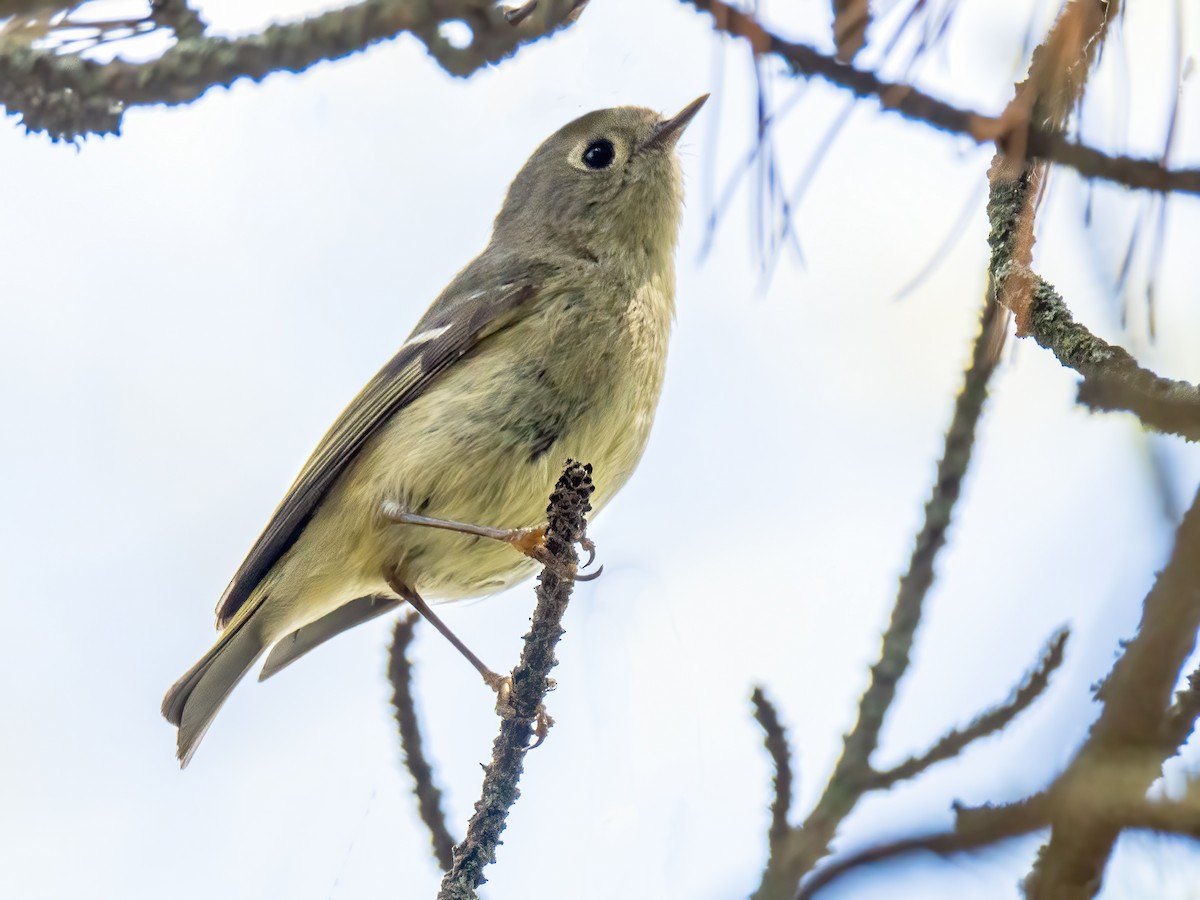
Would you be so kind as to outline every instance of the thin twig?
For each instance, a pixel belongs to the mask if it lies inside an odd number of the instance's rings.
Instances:
[[[832,26],[838,61],[849,63],[865,43],[866,31],[870,24],[871,18],[868,0],[833,0],[834,21]]]
[[[821,890],[847,874],[864,866],[879,863],[917,852],[931,852],[943,856],[982,849],[1042,829],[1048,825],[1047,810],[1043,804],[1022,807],[1022,815],[989,815],[993,809],[974,810],[976,814],[968,828],[959,818],[955,830],[909,837],[873,846],[838,860],[815,873],[796,894],[795,900],[811,900]]]
[[[586,0],[546,0],[516,25],[510,23],[499,5],[471,0],[440,0],[436,4],[417,0],[366,0],[293,23],[269,26],[260,33],[235,38],[194,36],[182,39],[157,59],[139,64],[120,60],[103,63],[17,45],[0,47],[0,104],[11,114],[18,114],[29,131],[46,131],[55,139],[73,139],[88,133],[118,133],[124,112],[132,106],[191,103],[213,87],[227,86],[244,77],[258,82],[276,71],[300,72],[322,61],[340,59],[406,31],[423,41],[432,56],[450,73],[461,77],[512,55],[518,47],[552,33],[577,18]],[[440,26],[455,19],[467,22],[471,29],[471,42],[463,48],[452,45],[440,34]]]
[[[443,872],[451,868],[454,840],[449,832],[441,806],[441,793],[434,781],[432,769],[424,755],[421,734],[412,689],[412,666],[406,655],[420,616],[411,611],[396,623],[389,657],[388,676],[394,690],[392,698],[404,762],[413,778],[420,816],[430,833],[432,852]]]
[[[1057,128],[1050,128],[1012,113],[994,117],[958,107],[902,83],[891,83],[804,44],[786,40],[762,26],[754,16],[719,0],[680,0],[713,15],[715,28],[748,41],[755,55],[771,54],[782,59],[796,76],[819,77],[862,98],[877,98],[883,108],[947,132],[966,136],[980,143],[996,141],[1017,160],[1040,159],[1073,168],[1086,178],[1098,178],[1130,187],[1165,192],[1200,193],[1200,169],[1168,169],[1155,160],[1109,155],[1066,138]],[[1109,0],[1108,6],[1116,6],[1115,0]]]
[[[779,721],[777,712],[760,686],[755,686],[750,699],[755,708],[754,717],[764,731],[764,744],[772,761],[774,770],[774,794],[771,806],[771,824],[769,832],[769,840],[772,847],[789,832],[789,814],[793,790],[791,764],[791,752],[785,730]]]
[[[557,661],[553,652],[563,632],[561,622],[574,585],[577,558],[574,544],[584,539],[586,513],[591,509],[589,499],[593,491],[590,466],[569,461],[549,501],[546,546],[555,562],[542,570],[537,590],[537,603],[518,666],[513,670],[509,714],[502,718],[499,735],[494,742],[491,762],[486,765],[481,797],[470,820],[465,840],[453,849],[453,866],[441,883],[438,900],[475,900],[477,888],[485,882],[484,869],[493,859],[510,810],[519,795],[518,783],[523,770],[525,754],[535,733],[534,722],[549,723],[542,702],[553,684],[548,674]]]
[[[925,753],[907,760],[885,771],[880,772],[872,779],[870,787],[877,790],[886,789],[898,782],[912,778],[938,763],[956,757],[972,742],[1002,730],[1033,704],[1048,686],[1051,675],[1062,663],[1069,631],[1063,627],[1050,639],[1037,665],[1014,691],[1010,700],[979,715],[966,728],[954,729],[940,739]]]

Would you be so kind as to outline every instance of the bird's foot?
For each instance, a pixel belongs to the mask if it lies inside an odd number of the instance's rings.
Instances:
[[[495,711],[501,718],[509,720],[518,718],[518,713],[512,698],[513,683],[511,675],[502,675],[490,671],[483,675],[485,683],[496,693],[496,702]],[[544,741],[554,723],[553,717],[547,712],[544,702],[539,702],[533,718],[532,732],[535,739],[528,749],[536,748]],[[555,686],[553,679],[547,679],[547,689],[552,690]]]
[[[572,566],[570,571],[565,571],[563,566],[549,551],[546,546],[547,526],[505,529],[425,516],[411,513],[393,501],[383,503],[382,511],[385,518],[396,524],[419,525],[453,531],[468,535],[487,538],[507,543],[519,552],[549,568],[561,577],[570,577],[577,581],[589,581],[599,577],[603,570],[603,566],[586,575],[578,575],[578,569],[588,569],[596,558],[595,543],[583,536],[578,542],[582,549],[588,553],[588,560],[577,568]]]

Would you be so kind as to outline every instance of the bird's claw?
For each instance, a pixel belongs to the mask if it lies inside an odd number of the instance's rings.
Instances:
[[[596,556],[596,547],[594,542],[585,536],[580,538],[577,542],[582,550],[588,553],[588,559],[580,565],[565,565],[548,550],[545,543],[545,528],[529,531],[520,544],[513,542],[515,546],[525,554],[553,572],[560,578],[569,578],[579,582],[593,581],[603,573],[603,565],[593,572],[584,575],[579,574],[579,570],[588,568],[594,563]],[[528,540],[528,535],[540,532],[539,539],[535,544]]]
[[[512,697],[513,687],[512,676],[489,672],[483,676],[485,682],[496,694],[495,713],[503,719],[509,720],[517,718],[518,714]],[[536,748],[544,741],[554,723],[554,719],[548,713],[543,702],[539,702],[533,718],[532,732],[535,739],[528,749]],[[556,685],[552,679],[547,678],[547,690],[553,690]]]
[[[531,750],[536,748],[542,744],[555,722],[552,716],[546,711],[544,703],[539,703],[535,716],[533,728],[533,732],[535,739],[528,749]]]
[[[501,675],[490,671],[483,676],[485,682],[496,694],[495,712],[502,718],[509,719],[516,717],[516,711],[512,701],[512,694],[513,684],[511,675]]]

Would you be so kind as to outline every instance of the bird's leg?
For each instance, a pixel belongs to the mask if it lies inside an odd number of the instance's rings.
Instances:
[[[385,501],[382,509],[384,516],[394,524],[418,525],[452,531],[468,535],[489,538],[507,543],[519,552],[554,570],[559,569],[559,563],[545,546],[546,527],[506,529],[420,515],[409,512],[393,501]],[[595,561],[595,544],[586,537],[579,542],[581,547],[589,553],[589,558],[581,567],[585,569]],[[574,575],[576,581],[592,580],[601,574],[602,568],[585,576]]]
[[[510,708],[511,677],[494,672],[455,635],[451,630],[432,610],[419,594],[401,581],[394,572],[388,576],[388,583],[396,594],[411,605],[413,609],[436,628],[480,673],[484,681],[497,695],[497,711],[503,715],[503,710]]]

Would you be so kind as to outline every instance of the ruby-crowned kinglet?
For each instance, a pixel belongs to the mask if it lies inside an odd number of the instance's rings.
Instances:
[[[321,642],[406,601],[428,613],[423,598],[449,600],[496,593],[530,574],[537,563],[502,543],[423,524],[476,523],[533,530],[543,520],[548,496],[568,456],[593,463],[596,487],[591,503],[598,511],[629,478],[643,453],[660,394],[674,306],[674,253],[682,205],[682,178],[674,145],[707,98],[705,94],[669,119],[637,106],[594,111],[564,126],[535,151],[511,184],[486,250],[458,274],[427,311],[401,349],[353,400],[321,441],[224,593],[216,609],[220,635],[214,647],[168,691],[161,709],[178,731],[178,756],[185,766],[228,694],[261,655],[274,645],[259,678],[266,678]]]

